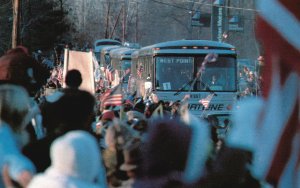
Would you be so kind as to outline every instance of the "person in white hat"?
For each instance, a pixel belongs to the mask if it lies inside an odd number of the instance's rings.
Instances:
[[[33,178],[28,187],[29,188],[75,188],[102,188],[107,187],[104,168],[101,163],[101,157],[99,148],[96,140],[93,136],[86,132],[77,130],[79,131],[71,131],[63,136],[57,138],[51,146],[50,152],[51,156],[51,166],[43,173],[39,174]]]

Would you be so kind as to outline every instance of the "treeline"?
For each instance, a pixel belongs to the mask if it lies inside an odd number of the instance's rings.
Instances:
[[[19,15],[20,15],[18,26],[18,43],[27,47],[32,51],[40,50],[44,50],[46,51],[50,49],[62,40],[65,33],[69,31],[70,25],[65,17],[67,14],[67,10],[65,10],[63,4],[63,0],[47,0],[43,1],[37,0],[27,0],[25,1],[20,1]],[[0,3],[0,23],[1,27],[0,32],[0,56],[6,51],[11,48],[11,43],[12,23],[13,19],[12,6],[12,0],[7,0],[7,1]]]

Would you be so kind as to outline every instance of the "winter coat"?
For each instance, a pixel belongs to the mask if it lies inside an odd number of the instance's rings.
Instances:
[[[34,166],[30,160],[21,154],[20,150],[20,146],[18,146],[17,140],[11,128],[6,123],[2,122],[0,122],[0,165],[1,173],[4,165],[8,165],[8,169],[10,177],[14,180],[16,181],[21,173],[24,171],[28,171],[35,174],[35,170]],[[0,188],[4,188],[2,177],[2,175],[0,172]]]

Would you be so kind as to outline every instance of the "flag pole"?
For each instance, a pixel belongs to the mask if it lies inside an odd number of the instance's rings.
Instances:
[[[196,82],[199,77],[201,77],[207,63],[214,62],[217,60],[218,56],[217,54],[207,54],[204,59],[201,65],[201,66],[198,71],[195,78],[192,81],[191,86],[188,92],[189,92],[189,95],[193,89]],[[205,98],[210,98],[211,101],[212,97],[216,95],[206,84],[202,82],[202,79],[200,79],[201,84],[204,84],[205,88],[207,88],[207,92],[208,91],[212,94],[210,94]],[[189,96],[185,96],[183,100],[182,99],[183,103],[181,106],[181,111],[185,111],[183,110],[188,107],[186,107],[188,102]],[[203,115],[207,108],[205,106],[205,108],[201,114],[201,119],[203,116]],[[182,89],[181,89],[174,94],[178,95]]]
[[[189,91],[189,94],[193,89],[195,84],[198,78],[201,78],[202,74],[206,67],[207,62],[208,63],[215,62],[217,60],[218,56],[217,54],[207,54],[204,59],[199,70],[198,71],[195,78],[194,79],[191,85],[191,87]],[[203,85],[204,84],[205,88],[209,89],[207,90],[211,92],[212,92],[208,86],[204,83],[202,81],[202,79],[200,79],[200,81]]]
[[[208,104],[206,105],[210,105],[209,104],[212,99],[216,94],[211,90],[209,86],[206,85],[208,84],[203,83],[201,78],[202,74],[206,67],[207,62],[208,63],[215,62],[217,60],[218,56],[217,54],[207,54],[204,59],[201,66],[196,75],[196,76],[193,81],[191,85],[191,87],[189,93],[194,88],[194,84],[195,84],[197,79],[200,78],[200,83],[204,85],[206,90],[210,92],[210,94],[203,99],[208,100]],[[204,114],[208,108],[208,106],[203,106],[205,107],[200,116],[202,119],[204,116]],[[202,98],[200,101],[203,100]]]

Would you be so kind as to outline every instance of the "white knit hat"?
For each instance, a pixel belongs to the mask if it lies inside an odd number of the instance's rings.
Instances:
[[[52,163],[50,167],[54,169],[65,175],[81,179],[88,182],[92,182],[98,178],[99,172],[101,168],[101,159],[99,147],[96,140],[93,136],[88,133],[84,131],[71,131],[63,136],[56,139],[51,146],[50,153]]]
[[[101,164],[102,159],[101,159],[99,147],[96,140],[92,135],[87,132],[78,130],[76,131],[71,131],[60,137],[55,140],[52,144],[50,150],[50,155],[52,163],[50,167],[43,173],[37,174],[31,181],[28,188],[41,188],[39,187],[48,188],[67,188],[65,187],[80,188],[82,187],[87,188],[103,188],[107,187],[106,178],[106,174],[104,168]]]

